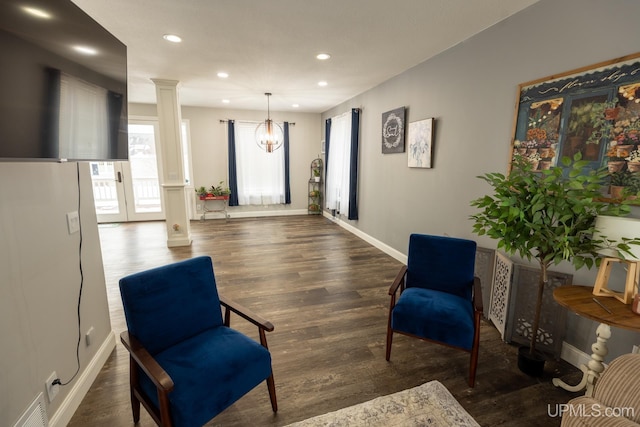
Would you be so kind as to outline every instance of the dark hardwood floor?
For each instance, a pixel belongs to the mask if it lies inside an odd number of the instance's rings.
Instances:
[[[551,383],[552,377],[561,377],[572,384],[578,382],[582,372],[562,361],[548,360],[544,378],[531,378],[521,373],[516,366],[517,348],[502,342],[496,329],[489,322],[483,321],[478,369],[475,388],[467,387],[469,354],[398,335],[394,339],[391,362],[386,362],[384,354],[389,297],[387,291],[401,263],[319,215],[252,219],[192,221],[193,244],[189,247],[167,248],[164,222],[101,225],[100,232],[112,326],[118,338],[117,346],[70,422],[69,426],[132,426],[128,387],[128,354],[119,341],[119,333],[126,329],[117,283],[123,275],[194,256],[211,255],[220,292],[271,321],[276,329],[267,335],[272,358],[279,408],[275,416],[271,410],[266,384],[261,384],[209,423],[213,426],[280,426],[416,386],[431,380],[439,380],[482,426],[560,426],[560,418],[547,415],[556,413],[558,405],[577,395],[554,387]],[[237,317],[232,317],[232,326],[257,339],[257,329]],[[140,426],[155,425],[143,408]]]

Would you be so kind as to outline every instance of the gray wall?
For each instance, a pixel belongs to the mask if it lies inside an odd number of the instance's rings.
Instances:
[[[54,370],[63,382],[70,380],[76,370],[76,345],[78,338],[77,307],[80,284],[79,257],[79,233],[68,235],[66,212],[78,211],[79,196],[81,203],[80,213],[82,224],[82,266],[84,277],[81,311],[80,371],[70,386],[62,387],[53,404],[47,405],[50,419],[86,374],[87,366],[111,333],[102,258],[88,164],[80,163],[80,194],[78,190],[76,163],[0,163],[0,340],[2,348],[0,358],[0,426],[13,426],[39,392],[45,393],[45,381]],[[90,327],[94,327],[92,346],[84,345],[84,335]]]
[[[362,108],[359,174],[359,220],[350,222],[351,226],[405,254],[410,232],[421,232],[475,239],[480,246],[496,248],[495,240],[474,235],[469,217],[474,211],[468,203],[491,189],[476,176],[489,172],[506,172],[517,96],[517,87],[521,83],[637,52],[640,48],[640,26],[636,23],[640,12],[640,2],[633,0],[542,0],[523,11],[433,58],[322,114],[322,120],[356,107]],[[407,154],[381,154],[381,114],[401,106],[407,107],[407,122],[436,117],[433,169],[411,169],[407,167]],[[595,323],[569,314],[566,341],[590,355],[590,346],[595,338]],[[640,343],[640,335],[614,328],[608,360],[619,354],[630,352],[633,343]],[[568,265],[561,265],[555,270],[574,273],[574,283],[593,284],[595,271],[575,271]]]

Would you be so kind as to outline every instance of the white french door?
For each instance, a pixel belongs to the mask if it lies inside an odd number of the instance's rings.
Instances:
[[[160,220],[165,219],[162,196],[160,185],[156,145],[157,121],[132,120],[129,124],[129,161],[123,162],[94,162],[90,164],[97,218],[99,223],[151,220]]]

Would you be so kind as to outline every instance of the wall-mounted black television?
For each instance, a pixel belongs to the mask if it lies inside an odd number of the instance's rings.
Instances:
[[[125,45],[69,0],[0,0],[0,161],[33,160],[45,161],[124,160],[128,159],[127,122],[127,51]]]

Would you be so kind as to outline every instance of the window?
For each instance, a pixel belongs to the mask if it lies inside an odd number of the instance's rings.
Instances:
[[[109,158],[107,94],[107,90],[69,75],[62,73],[60,77],[60,83],[59,150],[58,155],[65,158],[84,159]]]
[[[357,203],[357,174],[358,152],[359,122],[359,110],[354,108],[351,112],[345,113],[327,120],[326,137],[327,142],[326,154],[327,158],[326,163],[327,170],[326,177],[326,208],[345,215],[351,220],[358,220]]]
[[[183,162],[183,171],[185,183],[188,186],[193,186],[191,178],[192,174],[191,169],[190,140],[190,131],[189,124],[188,120],[182,120],[181,126]]]
[[[238,205],[260,205],[285,204],[285,146],[269,154],[256,144],[255,133],[258,122],[243,122],[235,121],[235,145]]]

